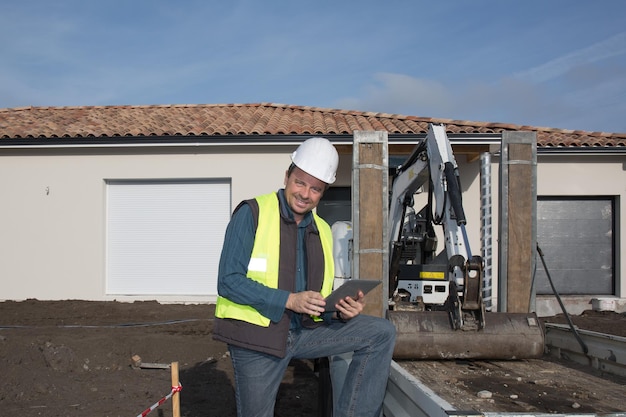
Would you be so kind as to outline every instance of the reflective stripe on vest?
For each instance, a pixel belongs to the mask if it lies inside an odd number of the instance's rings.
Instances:
[[[281,221],[278,197],[275,193],[255,197],[259,207],[259,216],[254,244],[247,272],[247,277],[271,288],[278,288],[278,278],[280,251],[280,227]],[[218,296],[215,315],[219,318],[227,318],[240,320],[267,328],[270,323],[270,319],[264,316],[251,306],[238,304],[226,298]],[[325,260],[323,285],[320,292],[325,297],[331,293],[334,279],[334,267],[332,251],[332,234],[330,226],[313,212],[315,222],[318,228]]]

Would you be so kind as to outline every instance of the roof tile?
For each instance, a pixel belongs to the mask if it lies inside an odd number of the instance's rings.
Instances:
[[[626,133],[591,132],[489,122],[479,122],[368,112],[268,103],[247,104],[207,104],[183,105],[47,107],[27,107],[0,109],[0,139],[39,138],[68,138],[214,135],[255,135],[308,134],[312,135],[351,134],[356,130],[385,130],[392,134],[423,134],[427,132],[429,123],[444,123],[450,133],[483,134],[520,130],[537,132],[538,147],[626,147]]]

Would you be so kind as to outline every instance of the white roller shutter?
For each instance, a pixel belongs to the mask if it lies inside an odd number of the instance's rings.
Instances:
[[[111,180],[107,182],[107,215],[106,294],[114,295],[216,295],[218,265],[225,230],[230,217],[230,182],[222,180]]]

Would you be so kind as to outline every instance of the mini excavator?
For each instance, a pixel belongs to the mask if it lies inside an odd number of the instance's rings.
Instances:
[[[408,158],[393,172],[389,210],[388,235],[390,240],[389,305],[387,317],[396,326],[397,336],[394,359],[416,360],[421,359],[525,359],[542,357],[544,350],[544,332],[535,313],[486,312],[482,296],[484,263],[482,257],[472,253],[465,228],[467,222],[463,208],[458,167],[443,125],[431,124],[426,138],[416,146]],[[420,210],[414,209],[415,194],[428,187],[428,203]],[[435,225],[443,228],[445,250],[437,253],[438,240],[435,231]]]

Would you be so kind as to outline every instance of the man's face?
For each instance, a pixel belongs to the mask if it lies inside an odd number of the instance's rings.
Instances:
[[[287,203],[293,212],[296,222],[299,223],[305,214],[313,210],[318,204],[326,188],[327,184],[320,180],[308,174],[297,167],[295,167],[289,176],[288,171],[285,176],[285,195]]]

